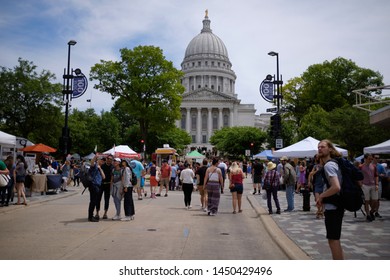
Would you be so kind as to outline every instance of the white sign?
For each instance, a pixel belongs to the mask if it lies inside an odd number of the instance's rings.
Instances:
[[[275,139],[275,145],[276,149],[280,149],[283,148],[283,139],[277,138],[279,139]]]

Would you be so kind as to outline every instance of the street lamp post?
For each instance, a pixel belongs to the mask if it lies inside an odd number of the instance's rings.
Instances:
[[[281,138],[281,126],[280,107],[282,104],[282,98],[281,87],[283,83],[279,74],[279,54],[276,52],[272,51],[267,54],[271,56],[276,56],[277,64],[277,69],[276,76],[273,83],[276,85],[276,96],[274,96],[276,99],[277,111],[273,118],[275,121],[275,131],[276,129],[275,138],[275,142],[276,140],[275,147],[278,148],[282,148],[283,146],[283,141]]]
[[[63,99],[65,102],[65,122],[64,127],[62,131],[62,135],[60,139],[60,148],[63,152],[65,160],[67,155],[70,151],[70,145],[71,141],[70,136],[70,131],[68,127],[69,102],[70,102],[72,91],[71,86],[71,82],[73,78],[73,71],[71,71],[70,66],[70,54],[71,46],[74,46],[77,42],[74,40],[70,40],[68,43],[68,57],[66,73],[65,75],[65,68],[63,77],[64,81],[63,88],[62,94],[63,92]]]

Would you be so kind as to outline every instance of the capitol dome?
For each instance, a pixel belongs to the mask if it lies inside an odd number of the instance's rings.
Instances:
[[[200,31],[202,32],[192,39],[186,49],[185,53],[184,62],[194,59],[203,58],[210,58],[227,61],[230,65],[227,49],[224,43],[219,37],[212,33],[210,26],[210,21],[206,13],[206,15],[203,21],[203,29]]]

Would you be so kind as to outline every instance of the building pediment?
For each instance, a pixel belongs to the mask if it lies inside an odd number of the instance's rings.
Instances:
[[[191,101],[189,100],[198,101],[205,101],[203,100],[210,101],[237,101],[237,98],[228,95],[223,93],[208,89],[200,89],[187,93],[183,94],[183,101]]]

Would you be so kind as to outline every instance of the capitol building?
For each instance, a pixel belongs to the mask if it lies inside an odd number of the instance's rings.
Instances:
[[[254,104],[242,104],[235,91],[235,82],[237,77],[232,69],[232,64],[229,58],[227,48],[221,39],[212,32],[208,15],[206,10],[202,31],[191,40],[186,49],[184,58],[181,64],[181,70],[185,73],[181,83],[185,88],[180,108],[181,110],[181,119],[176,122],[176,126],[188,132],[192,138],[192,142],[189,147],[211,150],[212,146],[209,142],[210,138],[215,131],[224,127],[243,126],[251,126],[265,130],[269,124],[270,114],[255,115],[256,111]]]

